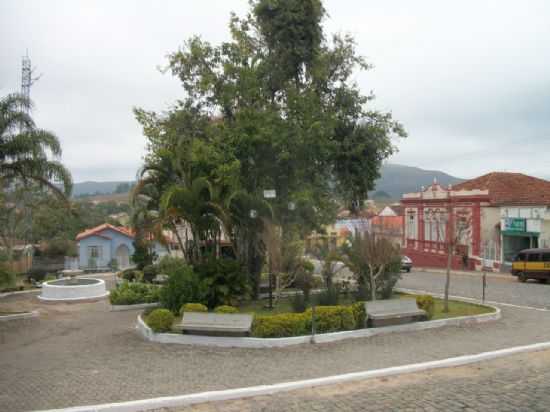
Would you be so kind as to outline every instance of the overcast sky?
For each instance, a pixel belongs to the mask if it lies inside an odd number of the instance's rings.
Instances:
[[[518,171],[550,179],[550,1],[398,1],[331,0],[324,3],[329,15],[325,22],[326,33],[345,32],[355,36],[359,52],[375,65],[374,70],[356,75],[356,79],[364,92],[375,91],[377,108],[391,111],[404,125],[409,134],[408,139],[397,142],[400,150],[391,162],[444,171],[460,177],[472,177],[491,171]],[[133,179],[144,152],[145,140],[131,110],[133,105],[161,112],[184,93],[176,79],[157,70],[166,63],[166,54],[175,50],[191,35],[198,34],[215,43],[228,39],[227,21],[231,10],[243,15],[248,8],[248,0],[126,1],[96,0],[92,1],[0,0],[0,96],[20,90],[21,57],[27,49],[38,74],[44,74],[31,90],[31,97],[36,102],[35,119],[40,127],[53,131],[61,138],[64,163],[70,168],[75,181]]]

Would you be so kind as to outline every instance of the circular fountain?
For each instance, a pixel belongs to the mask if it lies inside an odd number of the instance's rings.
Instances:
[[[108,294],[104,280],[92,278],[64,278],[56,280],[50,281],[42,283],[42,290],[39,299],[47,301],[73,301],[95,299],[106,297]]]

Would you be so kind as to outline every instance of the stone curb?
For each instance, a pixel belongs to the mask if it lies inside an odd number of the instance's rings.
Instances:
[[[27,312],[15,314],[8,315],[4,315],[0,316],[0,322],[13,320],[22,319],[32,318],[40,316],[38,311],[33,311],[31,312]]]
[[[132,304],[134,305],[112,305],[111,304],[110,311],[124,311],[135,310],[151,308],[158,307],[159,303],[158,302],[154,302],[154,303]]]
[[[138,315],[136,328],[143,337],[151,342],[162,343],[211,346],[217,347],[264,348],[286,347],[300,344],[337,342],[345,339],[360,338],[365,338],[393,333],[418,331],[449,326],[461,326],[495,321],[501,318],[501,311],[497,306],[485,305],[494,309],[494,312],[484,314],[412,323],[403,325],[390,326],[379,328],[368,328],[356,330],[302,336],[279,338],[228,337],[221,337],[175,334],[176,333],[155,333],[146,325],[142,318]]]
[[[543,342],[534,344],[475,354],[400,366],[331,376],[327,377],[275,384],[206,392],[175,396],[171,396],[125,402],[86,406],[82,406],[44,411],[41,412],[134,412],[179,407],[208,402],[223,401],[287,392],[301,389],[346,383],[375,378],[379,378],[425,371],[443,368],[461,366],[523,353],[540,351],[550,349],[550,342]]]
[[[36,293],[41,291],[41,289],[39,288],[32,288],[34,289],[30,289],[21,291],[17,291],[0,293],[0,298],[9,297],[7,296],[15,295],[32,293]]]

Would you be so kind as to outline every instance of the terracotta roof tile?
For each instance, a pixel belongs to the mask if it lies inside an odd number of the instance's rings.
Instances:
[[[116,226],[106,223],[90,229],[87,229],[76,236],[77,241],[90,236],[98,236],[108,238],[108,237],[100,233],[109,229],[120,233],[131,238],[135,237],[132,229],[126,227],[120,226]]]
[[[523,205],[550,205],[550,181],[537,178],[519,173],[493,172],[453,186],[453,190],[488,190],[491,204]]]

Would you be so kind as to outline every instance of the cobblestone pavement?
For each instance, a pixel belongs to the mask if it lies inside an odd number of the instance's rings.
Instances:
[[[487,277],[486,300],[491,301],[527,306],[550,309],[550,284],[543,284],[533,281],[522,283],[518,282],[516,278],[510,275],[509,279],[498,279]],[[398,284],[399,287],[425,290],[436,293],[444,293],[445,274],[428,272],[412,272],[410,273],[404,273]],[[482,297],[482,276],[479,272],[479,276],[469,275],[451,274],[450,295],[469,297],[479,299]]]
[[[446,358],[550,340],[550,312],[502,307],[503,320],[486,324],[380,336],[333,343],[273,349],[210,348],[152,343],[142,339],[134,329],[137,311],[110,312],[107,301],[76,304],[44,304],[29,294],[6,297],[0,300],[0,310],[10,308],[38,309],[41,317],[0,323],[0,411],[12,412],[131,400],[298,380]],[[422,277],[407,275],[408,287],[425,288],[423,279],[416,284],[412,280]]]
[[[478,411],[550,411],[550,351],[544,351],[484,362],[474,365],[444,369],[385,378],[300,390],[267,396],[231,401],[200,404],[185,408],[175,409],[163,409],[158,412],[261,412],[308,411],[324,412],[379,411],[447,411],[451,412]]]

